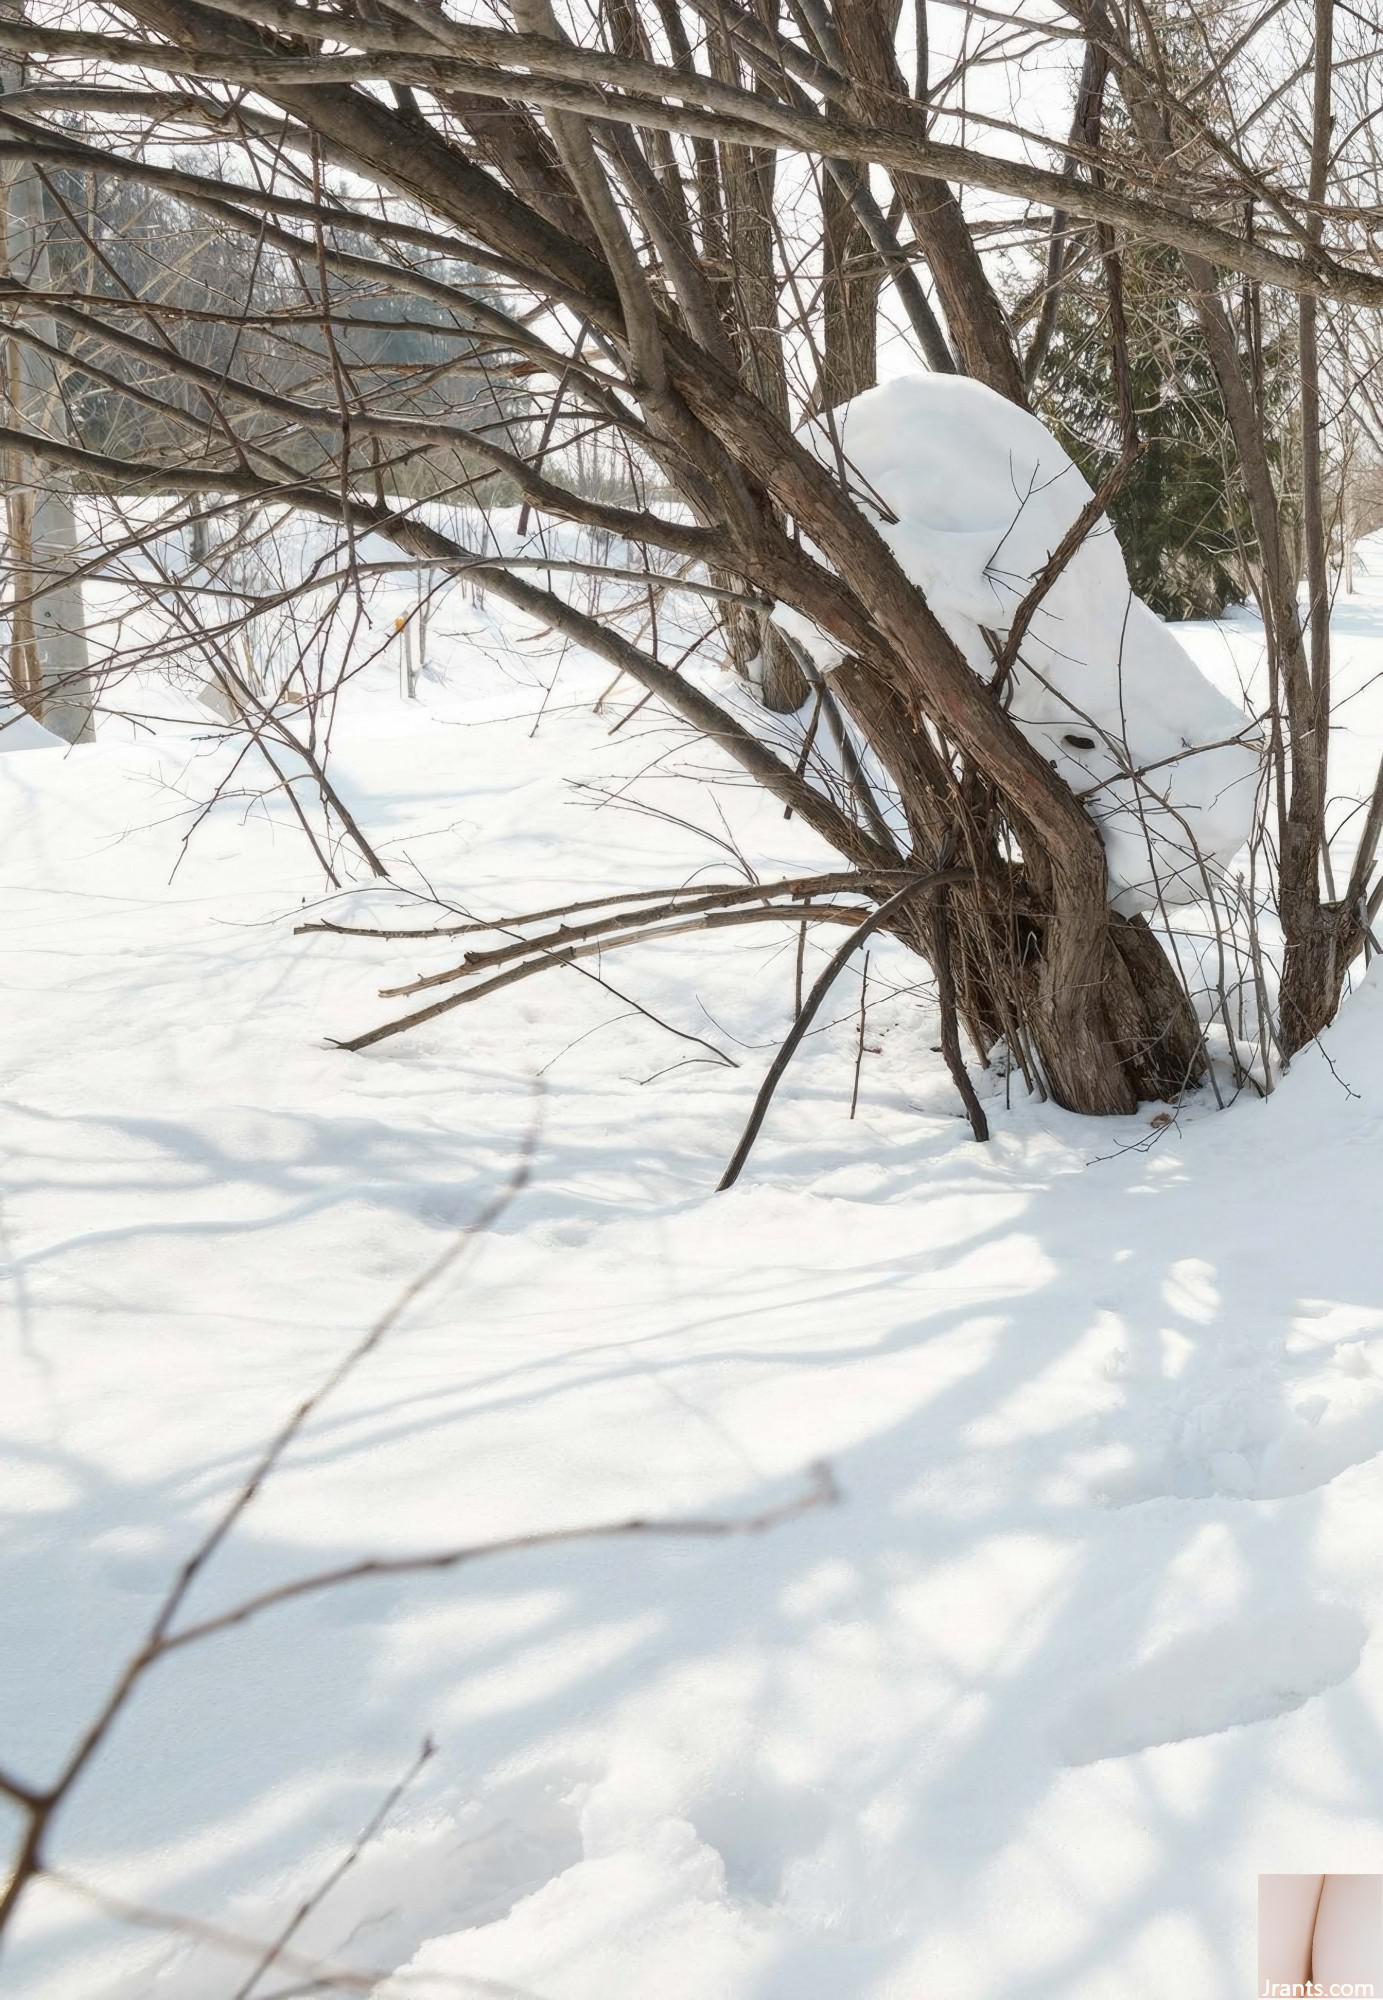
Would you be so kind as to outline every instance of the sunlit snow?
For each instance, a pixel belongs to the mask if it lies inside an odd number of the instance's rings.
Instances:
[[[1104,834],[1113,902],[1125,912],[1206,900],[1206,872],[1226,864],[1250,836],[1261,754],[1254,721],[1209,682],[1170,630],[1132,592],[1116,535],[1103,520],[1081,545],[1042,598],[1010,680],[1010,713],[1022,731],[1080,795]],[[853,494],[978,675],[992,677],[996,659],[985,633],[1002,642],[1035,579],[1091,497],[1091,488],[1047,426],[976,381],[959,376],[915,374],[888,381],[818,420],[804,434],[823,463],[843,471]],[[838,664],[841,649],[810,621],[781,606],[776,617],[824,670]]]

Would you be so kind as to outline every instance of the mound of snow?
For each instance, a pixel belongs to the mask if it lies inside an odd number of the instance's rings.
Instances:
[[[1028,630],[1010,686],[1010,712],[1023,732],[1082,799],[1104,834],[1113,902],[1125,912],[1206,899],[1203,865],[1228,862],[1250,833],[1260,762],[1260,740],[1251,719],[1212,685],[1162,622],[1132,593],[1118,540],[1106,520],[1088,536],[1046,594]],[[888,382],[847,403],[802,433],[815,455],[833,468],[843,461],[857,499],[976,672],[989,679],[995,663],[984,632],[1003,640],[1031,585],[1091,497],[1091,487],[1042,422],[977,382],[956,376],[915,375]],[[776,618],[825,671],[838,664],[842,650],[812,622],[780,605]]]
[[[0,704],[0,753],[43,748],[68,748],[63,739],[49,731],[25,711],[12,704]]]

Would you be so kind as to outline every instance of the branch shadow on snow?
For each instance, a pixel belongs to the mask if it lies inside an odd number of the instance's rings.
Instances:
[[[562,1132],[537,1193],[505,1220],[525,1283],[508,1261],[395,1348],[307,1433],[273,1505],[249,1515],[216,1568],[203,1609],[319,1566],[341,1495],[357,1494],[393,1548],[387,1499],[410,1464],[434,1468],[433,1541],[629,1511],[735,1510],[818,1454],[831,1459],[845,1503],[753,1541],[533,1550],[442,1578],[369,1583],[280,1611],[160,1667],[62,1824],[58,1858],[108,1884],[156,1882],[158,1903],[267,1935],[351,1839],[427,1730],[442,1754],[301,1941],[339,1960],[499,1979],[541,1994],[686,1992],[690,2000],[825,2000],[935,1981],[935,1990],[1038,1999],[1144,1991],[1175,1912],[1180,1957],[1226,1994],[1246,1978],[1242,1923],[1258,1865],[1241,1829],[1367,1820],[1377,1727],[1350,1683],[1370,1635],[1326,1524],[1349,1472],[1383,1451],[1383,1389],[1367,1339],[1377,1304],[1358,1242],[1365,1196],[1299,1170],[1295,1234],[1257,1243],[1263,1183],[1243,1169],[1249,1108],[1181,1140],[1051,1177],[1039,1137],[988,1156],[930,1134],[892,1146],[870,1201],[778,1193],[767,1178],[810,1189],[839,1153],[781,1136],[732,1198],[674,1197],[631,1217],[596,1141]],[[210,1453],[194,1474],[120,1482],[53,1444],[51,1514],[10,1528],[8,1600],[48,1646],[14,1648],[8,1700],[30,1713],[63,1652],[69,1711],[47,1725],[51,1757],[136,1633],[201,1519],[243,1476],[244,1450]],[[215,2000],[236,1990],[230,1962],[177,1941],[110,1958],[109,2000]],[[122,1949],[107,1920],[54,1904],[16,1948],[19,1983],[78,1953]],[[301,1120],[302,1156],[260,1176],[273,1228],[322,1198],[311,1163],[343,1138]],[[121,1122],[121,1138],[172,1153],[214,1185],[252,1168],[234,1148],[151,1120]],[[352,1127],[360,1183],[397,1185],[387,1134]],[[475,1155],[440,1135],[427,1166],[453,1197]],[[1330,1749],[1309,1788],[1280,1751],[1279,1727]],[[1272,1111],[1284,1163],[1303,1129],[1285,1101]],[[666,1983],[704,1949],[707,1983]],[[422,1176],[395,1198],[422,1219]],[[559,1231],[576,1214],[586,1230],[577,1253]],[[486,1337],[456,1345],[460,1313]]]

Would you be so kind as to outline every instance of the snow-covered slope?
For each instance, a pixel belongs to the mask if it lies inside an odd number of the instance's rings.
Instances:
[[[386,1013],[373,989],[440,963],[438,951],[293,935],[323,891],[281,801],[227,800],[179,847],[228,753],[175,732],[0,759],[9,1001],[2,1018],[6,1390],[0,1408],[0,1768],[41,1783],[74,1740],[176,1568],[273,1429],[490,1194],[515,1158],[545,1080],[533,1180],[459,1281],[423,1298],[349,1387],[325,1406],[197,1590],[195,1614],[325,1563],[632,1515],[733,1514],[793,1495],[813,1459],[831,1463],[843,1500],[758,1537],[530,1550],[444,1576],[373,1581],[277,1611],[160,1666],[56,1828],[52,1860],[113,1896],[269,1938],[329,1875],[431,1731],[439,1751],[294,1940],[399,2000],[920,2000],[1232,2000],[1251,1986],[1257,1872],[1380,1867],[1376,1752],[1383,1719],[1383,1302],[1377,1232],[1383,1135],[1383,992],[1371,985],[1269,1102],[1093,1124],[1006,1098],[1001,1077],[980,1079],[996,1137],[978,1149],[956,1107],[917,967],[886,939],[871,954],[858,1116],[849,1118],[860,996],[858,967],[791,1070],[741,1184],[711,1193],[792,1006],[794,947],[775,932],[688,938],[601,965],[608,988],[563,970],[353,1059],[325,1043]],[[336,717],[337,777],[397,874],[489,916],[628,884],[733,874],[733,843],[769,876],[828,859],[806,831],[652,710],[592,706],[609,672],[549,646],[458,597],[427,706],[397,701],[396,661],[361,674]],[[54,1883],[34,1891],[0,1984],[25,2000],[231,2000],[251,1961],[197,1939],[123,1924]],[[1350,753],[1370,773],[1380,740],[1383,593],[1339,609]],[[1251,667],[1262,637],[1247,620],[1191,639],[1206,662]],[[330,900],[337,915],[427,911],[372,889]]]
[[[62,746],[63,740],[45,728],[29,714],[11,703],[0,700],[0,753],[41,748],[50,749]]]
[[[1011,713],[1023,732],[1080,795],[1102,828],[1115,904],[1127,912],[1206,899],[1203,865],[1227,862],[1247,839],[1253,818],[1260,760],[1256,730],[1247,715],[1208,681],[1169,629],[1132,592],[1116,537],[1106,521],[1085,539],[1042,600],[1022,646],[1011,684]],[[989,679],[995,664],[984,631],[1003,638],[1035,580],[1091,497],[1091,488],[1044,424],[979,383],[960,376],[913,374],[880,385],[815,422],[803,435],[824,464],[843,467],[855,497],[976,671]],[[802,616],[780,606],[777,619],[826,670],[841,657],[835,643]]]

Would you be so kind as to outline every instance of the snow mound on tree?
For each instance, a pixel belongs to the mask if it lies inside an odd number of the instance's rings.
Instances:
[[[1103,834],[1114,906],[1128,912],[1206,899],[1206,872],[1228,862],[1250,835],[1262,751],[1256,725],[1206,678],[1169,630],[1133,593],[1116,536],[1106,518],[1088,535],[1044,597],[1031,623],[1009,686],[1009,711],[1023,733],[1082,799]],[[995,664],[985,631],[1002,641],[1032,584],[1092,496],[1092,488],[1046,426],[983,385],[957,376],[913,375],[874,388],[809,425],[802,437],[823,464],[844,470],[853,494],[976,672],[989,679]],[[838,664],[843,650],[812,622],[780,605],[775,617],[824,671]]]

